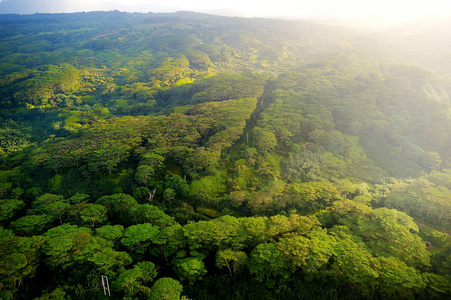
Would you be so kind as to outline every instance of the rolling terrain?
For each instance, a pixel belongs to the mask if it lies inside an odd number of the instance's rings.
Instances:
[[[6,15],[0,17],[0,299],[103,299],[102,275],[108,275],[113,299],[122,299],[446,299],[451,290],[451,151],[451,81],[445,59],[449,48],[440,48],[432,59],[424,59],[435,47],[419,47],[410,37],[400,40],[374,32],[303,21],[231,18],[188,12],[168,14],[132,14],[115,11],[66,14]]]

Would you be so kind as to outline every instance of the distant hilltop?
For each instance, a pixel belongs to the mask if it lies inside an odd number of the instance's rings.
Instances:
[[[4,0],[0,2],[0,14],[23,14],[46,13],[66,13],[86,11],[100,11],[117,10],[131,12],[167,12],[176,11],[177,9],[154,4],[128,5],[123,5],[115,2],[99,3],[90,3],[78,0]]]

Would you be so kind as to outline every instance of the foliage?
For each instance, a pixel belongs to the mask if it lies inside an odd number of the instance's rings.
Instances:
[[[183,287],[178,281],[173,279],[169,277],[164,277],[157,280],[152,287],[149,294],[148,299],[155,300],[176,300],[180,299],[180,295],[182,291]]]
[[[450,294],[451,154],[450,82],[420,68],[393,61],[388,50],[373,36],[347,29],[300,21],[229,18],[185,12],[170,14],[128,14],[115,11],[68,14],[3,15],[0,21],[0,223],[0,272],[0,299],[95,299],[103,296],[100,275],[108,275],[114,297],[128,299],[183,299],[182,292],[195,299],[293,299],[445,299]]]

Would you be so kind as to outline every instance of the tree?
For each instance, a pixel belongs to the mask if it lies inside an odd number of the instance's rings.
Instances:
[[[323,229],[318,227],[314,227],[311,231],[306,234],[306,237],[312,241],[310,243],[311,247],[308,251],[308,255],[302,268],[302,272],[305,274],[306,278],[315,278],[322,275],[324,270],[330,261],[333,255],[333,251],[336,243],[336,240]]]
[[[88,206],[87,202],[89,201],[90,196],[86,194],[76,193],[75,195],[68,199],[72,204],[70,208],[69,209],[68,214],[72,216],[75,216],[79,214],[79,212]]]
[[[122,244],[134,252],[138,254],[144,254],[152,242],[156,239],[159,232],[159,228],[148,223],[140,224],[131,226],[126,228],[124,236],[121,240]]]
[[[174,175],[170,176],[166,175],[164,179],[164,185],[166,189],[168,188],[172,189],[175,193],[176,197],[179,199],[183,199],[187,198],[190,192],[190,188],[187,182],[182,177],[178,175]]]
[[[173,259],[174,270],[181,280],[188,280],[191,285],[196,281],[201,279],[207,272],[206,268],[201,258],[197,257],[187,257],[189,258]]]
[[[68,199],[71,202],[69,203],[76,204],[81,203],[89,201],[90,196],[87,194],[80,193],[76,193],[76,194],[72,196],[72,197]]]
[[[36,300],[59,300],[66,299],[66,292],[62,289],[58,287],[59,288],[54,289],[51,293],[47,292],[43,293],[40,297],[36,298],[33,299]]]
[[[69,205],[68,200],[64,200],[62,196],[58,195],[50,194],[47,193],[36,198],[32,203],[33,211],[40,213],[44,213],[48,215],[52,216],[60,221],[61,225],[63,221],[63,218],[66,214],[70,208],[70,203]]]
[[[176,194],[174,190],[170,188],[167,188],[163,193],[163,198],[167,203],[171,203],[174,199]]]
[[[148,187],[138,187],[133,190],[133,197],[140,203],[147,202],[149,195],[150,192]]]
[[[80,228],[74,225],[64,224],[53,228],[44,233],[47,238],[45,243],[42,248],[44,254],[46,254],[46,260],[48,265],[53,268],[61,267],[64,269],[79,263],[83,263],[86,258],[92,256],[97,249],[91,246],[97,245],[91,234],[91,231],[87,228],[82,227]]]
[[[247,264],[246,263],[248,258],[248,257],[246,253],[242,251],[234,251],[231,249],[224,249],[226,250],[221,250],[217,252],[216,257],[216,265],[221,269],[225,267],[229,270],[230,275],[234,274]]]
[[[149,204],[138,204],[130,209],[130,216],[134,218],[135,223],[149,223],[155,226],[157,226],[161,229],[168,226],[175,224],[174,218],[166,214],[161,210],[157,207]]]
[[[184,228],[180,224],[176,223],[174,225],[168,226],[162,229],[159,234],[157,242],[158,242],[158,247],[152,247],[150,250],[151,255],[161,255],[167,260],[172,255],[183,248],[185,244],[182,228]]]
[[[277,145],[277,140],[274,134],[271,132],[255,126],[254,130],[256,147],[261,153],[266,154],[272,151]]]
[[[162,168],[164,167],[164,162],[165,158],[157,153],[151,152],[143,155],[141,162],[142,165],[146,165],[151,167],[155,172],[157,172]]]
[[[81,218],[83,222],[88,223],[94,228],[96,223],[98,224],[101,223],[105,222],[107,219],[107,209],[102,205],[89,203],[91,204],[88,204],[86,208],[85,208],[79,212]]]
[[[378,272],[377,282],[382,295],[388,298],[407,298],[411,297],[416,293],[425,288],[426,284],[423,280],[419,271],[412,267],[407,266],[404,262],[398,260],[392,257],[379,257],[372,260],[372,267]]]
[[[309,256],[309,249],[314,247],[314,243],[309,239],[305,237],[301,236],[295,236],[291,237],[281,238],[277,244],[277,248],[282,251],[286,259],[293,270],[297,268],[303,268],[307,266],[307,260]]]
[[[139,203],[131,196],[126,194],[120,193],[121,194],[116,194],[109,196],[105,196],[98,199],[96,203],[102,205],[106,207],[109,215],[111,216],[111,220],[116,221],[120,221],[123,223],[127,224],[129,220],[129,212],[132,207]]]
[[[157,280],[151,288],[147,298],[150,300],[180,300],[180,295],[183,289],[183,287],[180,282],[174,279],[168,277],[164,277]]]
[[[63,218],[69,210],[71,206],[70,205],[67,201],[68,200],[61,200],[50,204],[46,207],[45,212],[50,215],[59,220],[61,225],[63,222]]]
[[[448,279],[443,276],[442,276],[432,273],[423,272],[421,275],[423,280],[426,284],[426,295],[430,298],[439,298],[441,294],[442,295],[446,295],[451,293],[451,283]]]
[[[120,273],[116,280],[113,283],[113,287],[115,290],[124,292],[127,297],[132,298],[139,293],[148,294],[151,289],[146,285],[150,282],[152,282],[157,275],[157,269],[153,263],[147,261],[143,261],[138,263],[134,265],[132,269],[125,270],[125,269],[120,270]]]
[[[368,217],[371,218],[372,223],[367,223],[367,226],[359,222],[364,228],[354,229],[361,230],[360,235],[366,239],[366,244],[371,247],[373,253],[386,256],[393,256],[398,258],[409,266],[418,267],[430,266],[430,255],[426,249],[425,245],[419,236],[415,233],[419,231],[418,227],[411,217],[394,209],[390,210],[386,208],[379,208],[372,211]]]
[[[37,234],[41,234],[45,229],[52,221],[53,218],[50,216],[44,214],[42,215],[30,215],[22,217],[12,222],[9,227],[12,230],[17,234],[22,235],[29,236]]]
[[[346,227],[339,226],[335,226],[331,231],[337,242],[333,250],[333,254],[332,263],[328,272],[337,282],[348,282],[352,287],[356,287],[367,296],[373,295],[375,287],[374,283],[380,275],[377,272],[372,266],[372,261],[373,257],[364,244],[358,241],[358,239],[352,236]]]
[[[276,244],[272,243],[261,243],[251,251],[250,256],[248,263],[249,272],[255,276],[258,281],[265,281],[268,285],[272,286],[276,283],[274,279],[288,279],[290,275],[290,270],[289,265],[286,260],[284,256],[283,252],[278,249]]]
[[[34,210],[35,209],[39,211],[45,211],[47,206],[51,204],[59,201],[63,199],[63,197],[59,195],[57,195],[46,193],[46,194],[39,196],[32,202],[32,206]]]
[[[33,277],[39,264],[39,251],[45,240],[40,236],[30,237],[17,237],[9,230],[4,229],[0,227],[0,298],[5,299],[16,299],[15,294],[25,279]]]
[[[131,257],[125,252],[116,251],[110,248],[104,248],[97,252],[96,252],[91,256],[86,259],[91,262],[104,274],[114,274],[114,271],[119,268],[123,267],[132,263]]]
[[[110,226],[112,225],[107,225],[96,229],[96,234],[102,238],[111,241],[115,243],[121,239],[124,235],[125,231],[123,226],[122,225],[118,225]]]
[[[7,222],[13,218],[15,214],[25,206],[25,204],[23,201],[15,199],[3,199],[5,200],[0,200],[0,224],[6,223]]]
[[[149,181],[150,181],[152,176],[154,172],[154,168],[150,166],[146,165],[140,165],[137,169],[135,175],[135,179],[137,182],[146,186]]]

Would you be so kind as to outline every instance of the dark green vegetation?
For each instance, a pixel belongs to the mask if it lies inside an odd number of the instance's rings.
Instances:
[[[362,33],[304,22],[216,17],[191,13],[151,14],[95,13],[56,15],[0,16],[0,299],[104,299],[101,275],[108,275],[113,298],[118,299],[317,299],[446,299],[451,290],[451,248],[449,235],[439,231],[451,231],[451,150],[450,82],[418,67],[394,62],[388,54],[379,54]]]

